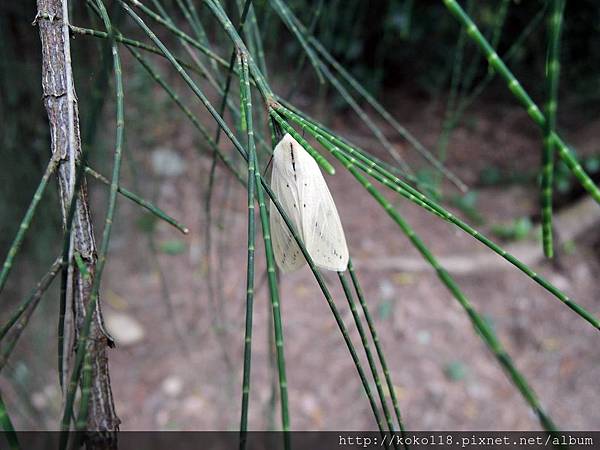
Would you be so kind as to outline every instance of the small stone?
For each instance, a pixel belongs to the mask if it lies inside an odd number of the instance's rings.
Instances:
[[[180,394],[183,389],[183,383],[180,377],[174,376],[170,376],[164,380],[162,384],[162,389],[165,394],[172,397],[175,397]]]
[[[173,150],[165,148],[158,148],[152,152],[151,160],[154,172],[158,175],[168,177],[173,177],[181,175],[185,170],[186,165],[183,159]]]
[[[136,344],[144,339],[145,333],[141,324],[136,320],[128,315],[121,313],[113,313],[109,312],[105,314],[105,324],[108,331],[112,336],[117,344],[125,346]]]

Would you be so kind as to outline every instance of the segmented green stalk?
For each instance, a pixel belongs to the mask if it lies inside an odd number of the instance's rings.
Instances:
[[[356,90],[373,109],[402,137],[430,164],[437,170],[441,172],[445,177],[461,190],[465,191],[469,188],[451,171],[442,164],[431,153],[425,146],[404,127],[384,108],[382,104],[378,101],[347,71],[315,37],[311,36],[309,41],[323,57],[341,76],[352,88]]]
[[[4,339],[10,330],[12,333],[8,337],[4,348],[0,354],[0,371],[3,369],[29,320],[44,293],[49,287],[63,265],[61,258],[58,258],[53,264],[48,271],[40,280],[36,286],[30,293],[3,327],[0,333],[0,342]]]
[[[288,6],[280,0],[270,0],[271,5],[278,14],[284,23],[296,38],[302,47],[305,53],[308,57],[314,69],[318,79],[321,84],[325,82],[323,77],[322,68],[320,61],[308,43],[304,33],[299,28],[292,17],[293,15]]]
[[[600,321],[595,316],[573,301],[564,293],[508,252],[485,236],[427,197],[411,186],[389,172],[370,161],[370,167],[365,170],[370,176],[419,206],[423,203],[428,206],[427,210],[433,210],[447,221],[457,226],[468,234],[481,242],[493,251],[501,256],[535,281],[596,328],[600,330]],[[274,105],[274,108],[311,132],[315,139],[331,152],[341,153],[341,147],[353,156],[348,159],[353,165],[357,165],[356,160],[369,161],[362,154],[336,137],[324,131],[315,124],[310,122],[290,111],[280,106]]]
[[[162,25],[168,29],[178,37],[182,39],[192,46],[196,48],[222,66],[227,68],[229,66],[228,62],[213,51],[188,35],[182,31],[166,19],[165,19],[137,0],[131,0],[131,3],[136,7],[140,8],[142,11],[156,22]],[[122,5],[126,4],[120,0],[119,1]]]
[[[296,92],[301,83],[297,82],[301,77],[302,70],[304,67],[307,55],[304,51],[302,53],[296,64],[296,67],[291,78],[292,80],[296,80],[296,82],[292,83],[290,88],[287,93],[286,98],[291,101],[293,96]],[[313,34],[321,16],[323,9],[324,0],[319,0],[316,7],[314,8],[314,12],[312,15],[311,21],[305,33],[309,38]]]
[[[275,339],[278,367],[282,423],[282,429],[285,434],[285,438],[286,448],[289,448],[289,436],[287,432],[290,430],[290,426],[287,393],[287,382],[285,370],[285,360],[283,344],[283,335],[281,319],[280,304],[275,267],[275,263],[271,239],[271,234],[268,214],[266,209],[265,202],[264,189],[260,183],[260,173],[256,170],[255,175],[257,182],[257,192],[263,236],[267,265],[268,278],[274,323]]]
[[[266,104],[270,103],[274,96],[272,91],[264,76],[259,69],[251,55],[248,51],[242,39],[223,8],[220,2],[213,0],[206,0],[206,4],[209,8],[215,17],[220,23],[226,33],[232,41],[238,50],[247,56],[250,74],[254,80],[257,88],[261,94]]]
[[[23,219],[20,223],[17,233],[10,247],[2,267],[0,274],[0,293],[2,292],[9,274],[12,268],[14,259],[18,252],[32,221],[37,207],[47,186],[49,178],[57,166],[60,158],[59,152],[56,152],[51,158],[47,166]]]
[[[211,47],[202,38],[202,31],[198,29],[187,7],[183,4],[182,0],[176,0],[177,5],[187,20],[198,39],[208,48]],[[211,82],[211,84],[216,84],[216,82],[205,65],[196,55],[187,42],[180,38],[179,39],[181,44],[191,57],[197,66],[202,70],[205,75]],[[177,27],[176,24],[159,1],[155,0],[153,2],[163,19],[170,23],[173,27]],[[212,60],[210,60],[212,65],[216,73],[216,63]]]
[[[256,168],[254,134],[252,111],[251,92],[249,80],[247,60],[242,56],[239,63],[241,67],[240,88],[240,110],[242,114],[242,128],[247,132],[248,142],[248,178],[247,182],[248,220],[247,271],[246,309],[245,326],[244,353],[241,417],[240,424],[240,450],[244,450],[246,446],[246,439],[250,386],[251,362],[252,327],[253,313],[254,285],[255,230],[255,206]]]
[[[0,392],[0,425],[5,434],[5,436],[9,444],[11,450],[20,450],[21,448],[19,443],[18,438],[11,420],[7,410],[6,406]]]
[[[430,184],[419,179],[415,176],[402,171],[401,169],[374,156],[370,153],[360,148],[360,152],[367,157],[389,171],[413,183],[428,192],[435,193],[435,187]],[[288,102],[280,97],[277,97],[277,101],[287,109],[293,112],[300,117],[317,124],[317,121]],[[318,126],[328,133],[337,136],[335,132],[321,123]],[[350,143],[340,136],[339,139],[348,144]]]
[[[377,366],[372,354],[369,341],[362,325],[361,319],[356,306],[350,287],[343,272],[337,272],[345,295],[361,340],[376,387],[388,429],[390,433],[394,433],[395,429],[385,396],[382,385]],[[397,442],[394,442],[394,447],[397,448]]]
[[[124,37],[115,29],[116,34],[115,39],[119,42],[124,43],[128,49],[138,48],[161,56],[166,58],[165,54],[158,47],[150,45]],[[172,57],[178,62],[181,67],[199,74],[207,79],[220,95],[223,95],[223,90],[216,82],[213,77],[209,77],[206,72],[199,70],[197,66],[189,64],[174,56]],[[72,26],[72,31],[83,35],[87,35],[103,39],[108,39],[107,33],[101,31]],[[229,99],[227,105],[235,119],[239,116],[239,112]],[[269,149],[260,133],[256,132],[256,139],[263,149]],[[236,69],[235,71],[236,75],[239,75]],[[171,92],[175,91],[171,87]],[[173,94],[176,98],[178,94]],[[253,79],[250,83],[254,83]],[[168,92],[171,97],[173,96]],[[92,1],[88,0],[88,3]],[[163,83],[159,83],[163,86]],[[245,185],[245,181],[242,183]]]
[[[221,127],[238,152],[247,160],[247,153],[246,151],[229,128],[223,119],[212,105],[206,96],[198,86],[187,73],[174,56],[156,35],[132,9],[122,0],[118,0],[127,14],[131,17],[160,50],[161,52],[180,75],[193,92],[207,109],[219,127]]]
[[[356,101],[342,84],[322,62],[320,66],[322,72],[326,77],[329,82],[338,92],[342,97],[355,112],[361,120],[371,131],[376,138],[390,154],[398,164],[399,167],[404,173],[413,174],[409,166],[394,146],[387,138],[383,132],[368,115],[360,105]]]
[[[446,161],[447,149],[452,129],[452,114],[454,110],[458,95],[458,91],[461,79],[464,55],[464,50],[466,39],[466,34],[463,29],[459,29],[459,34],[454,53],[454,61],[452,66],[450,82],[450,89],[448,97],[442,126],[442,130],[437,142],[437,156],[442,161]],[[468,10],[471,10],[470,6],[472,6],[473,0],[470,0]]]
[[[191,121],[194,126],[201,134],[211,148],[216,151],[218,156],[229,170],[231,171],[241,184],[245,185],[246,183],[242,176],[236,168],[230,158],[221,151],[213,140],[208,131],[193,112],[182,102],[180,97],[175,91],[159,74],[141,54],[132,48],[128,46],[128,49],[149,74],[164,90],[175,104],[180,108],[187,118]]]
[[[211,210],[212,196],[216,174],[217,160],[218,157],[216,152],[213,148],[212,158],[205,197],[205,215],[207,219],[207,223],[205,227],[206,258],[210,258],[211,252],[212,237],[211,235],[212,229],[212,214]],[[219,115],[224,117],[224,114],[230,89],[231,81],[237,53],[234,45],[231,54],[222,96],[219,111]],[[246,0],[240,16],[240,20],[238,24],[238,32],[240,32],[244,25],[251,1],[252,0]],[[213,285],[212,268],[211,264],[207,264],[207,270],[206,277],[209,287],[209,295],[212,300],[214,291]],[[215,138],[215,142],[218,147],[221,135],[221,127],[217,127]],[[244,105],[241,105],[240,110],[242,117]]]
[[[542,158],[541,185],[541,196],[542,236],[544,253],[550,259],[553,255],[552,216],[554,157],[554,143],[552,136],[556,129],[556,113],[558,101],[558,92],[560,69],[560,40],[565,2],[561,0],[551,0],[551,9],[548,21],[548,52],[546,68],[546,91],[547,99],[545,107],[546,120],[544,130],[544,140]]]
[[[111,38],[111,47],[115,78],[116,100],[116,132],[113,170],[106,216],[101,245],[96,267],[95,275],[83,325],[80,331],[72,374],[67,390],[64,412],[61,423],[60,449],[65,449],[68,436],[66,432],[70,427],[76,388],[87,349],[90,332],[95,309],[99,294],[100,283],[107,256],[116,204],[121,163],[124,132],[124,110],[122,73],[117,42],[113,37],[112,26],[102,0],[95,0],[108,34]]]
[[[357,180],[375,199],[392,218],[415,247],[436,272],[437,276],[463,308],[468,315],[476,331],[482,338],[484,342],[510,377],[512,381],[526,401],[537,415],[542,426],[549,431],[556,431],[556,428],[549,416],[545,413],[534,392],[520,372],[515,367],[511,359],[489,325],[475,310],[468,299],[462,292],[454,280],[441,265],[415,232],[380,192],[354,167],[352,162],[338,151],[332,150],[332,154],[336,157]],[[334,149],[330,143],[329,147]]]
[[[496,74],[494,70],[490,68],[487,73],[484,79],[479,82],[473,89],[469,95],[462,98],[453,117],[452,128],[456,127],[463,115],[466,109],[482,94],[485,89],[494,78]],[[523,44],[536,29],[544,17],[545,5],[544,5],[527,25],[513,42],[510,47],[502,57],[503,60],[508,62],[516,55],[517,55]]]
[[[116,41],[124,44],[129,47],[134,47],[158,55],[163,56],[162,52],[156,47],[124,36],[120,34],[116,34],[114,37]],[[70,25],[70,32],[84,36],[89,36],[104,39],[109,39],[108,34],[102,31]],[[187,69],[195,72],[204,77],[206,77],[206,73],[198,68],[197,66],[186,62],[178,58],[180,64]]]
[[[119,185],[117,188],[117,192],[140,206],[158,218],[173,226],[174,227],[184,234],[188,234],[189,230],[188,228],[162,210],[151,202],[128,190],[129,189],[124,188]],[[110,182],[107,178],[90,167],[86,165],[85,169],[85,173],[88,174],[102,183],[110,186]]]
[[[223,130],[241,156],[247,160],[248,156],[246,150],[243,148],[222,118],[217,112],[200,89],[185,71],[173,55],[147,26],[144,22],[127,4],[120,0],[120,2],[126,12],[140,27],[150,38],[175,69],[179,73],[186,83],[205,106],[218,124]],[[381,420],[362,367],[344,324],[339,314],[331,296],[320,274],[310,259],[302,242],[296,233],[292,229],[292,234],[298,243],[309,263],[332,311],[348,347],[362,382],[370,404],[379,427],[382,432]],[[277,207],[288,227],[291,227],[291,222],[285,213],[264,179],[260,177],[260,181],[263,188]],[[259,170],[256,175],[260,176]],[[251,69],[250,61],[249,68]]]
[[[194,25],[194,29],[201,43],[207,46],[209,45],[208,38],[200,20],[195,4],[193,0],[186,0],[186,3],[192,16]]]
[[[378,170],[382,168],[386,169],[388,173],[393,173],[394,167],[380,161],[378,159],[362,149],[355,148],[345,140],[341,138],[337,138],[345,145],[339,150],[352,156],[356,153],[360,153],[361,157],[361,161],[356,161],[355,164],[362,168],[360,169],[367,172],[370,170]],[[313,120],[306,115],[299,114],[296,109],[288,111],[295,115],[295,119],[293,119],[304,131],[307,126],[306,123],[311,123],[321,130],[326,135],[330,135],[334,136],[335,134],[322,125]],[[415,198],[414,202],[420,206],[428,210],[432,213],[437,215],[443,219],[446,219],[420,200]],[[413,182],[417,183],[417,181],[402,173],[401,175]],[[304,119],[304,122],[300,123],[296,119]],[[351,148],[353,153],[350,153],[346,148]],[[310,130],[308,134],[313,134]],[[428,190],[430,189],[426,186],[425,186]],[[289,128],[293,129],[288,125]]]
[[[490,33],[490,43],[493,49],[497,49],[499,41],[501,37],[502,31],[508,12],[508,8],[512,0],[500,0],[500,4],[496,13],[495,11],[495,18]],[[470,88],[480,65],[482,55],[478,52],[473,61],[469,63],[461,82],[460,91],[460,95],[463,96]],[[494,70],[488,67],[488,71],[492,71]],[[470,5],[467,10],[473,9]]]
[[[382,368],[386,382],[387,387],[390,395],[401,435],[405,437],[405,430],[395,389],[380,342],[373,319],[371,315],[364,295],[353,266],[351,258],[348,263],[348,268],[353,284],[355,291],[366,319],[370,334],[377,352],[378,358]],[[406,443],[404,448],[407,448]]]
[[[364,390],[367,397],[377,425],[380,432],[383,438],[385,432],[383,423],[368,381],[361,363],[353,344],[348,331],[325,282],[319,270],[314,264],[302,240],[299,236],[292,223],[281,204],[272,191],[265,179],[261,177],[260,181],[264,189],[275,207],[282,217],[288,229],[294,238],[310,268],[330,308],[346,344],[358,373]],[[385,448],[389,447],[385,442]]]
[[[257,19],[254,5],[251,5],[249,16],[250,29],[247,30],[248,39],[252,39],[254,47],[254,51],[252,54],[256,55],[258,66],[261,72],[264,76],[266,78],[268,74],[268,69],[266,63],[263,41]]]
[[[476,25],[455,0],[442,0],[448,9],[467,30],[467,34],[480,49],[484,54],[487,59],[489,64],[503,79],[509,89],[526,110],[528,114],[536,124],[543,129],[546,121],[544,116],[538,107],[529,96],[518,80],[515,77],[478,29]],[[589,176],[583,169],[577,159],[569,148],[556,132],[552,132],[550,138],[555,145],[561,158],[581,184],[590,194],[595,201],[600,203],[600,190]]]
[[[226,78],[224,85],[222,98],[219,113],[223,117],[228,96],[230,90],[231,80],[237,53],[235,46],[232,51]],[[245,0],[243,8],[241,11],[240,20],[237,27],[237,32],[240,33],[243,29],[252,0]],[[215,142],[218,144],[220,139],[221,129],[219,126],[216,132]],[[214,162],[211,168],[211,180],[214,176]],[[212,182],[209,186],[209,193],[212,189]],[[239,112],[242,112],[243,107],[242,105]],[[216,155],[213,155],[214,160],[216,160]]]

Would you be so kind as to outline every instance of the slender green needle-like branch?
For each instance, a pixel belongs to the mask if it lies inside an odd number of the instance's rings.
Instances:
[[[548,53],[546,67],[546,99],[545,112],[546,116],[542,157],[541,184],[541,195],[542,237],[544,253],[550,259],[553,255],[552,214],[554,159],[554,147],[555,143],[552,137],[556,130],[556,114],[558,102],[558,93],[560,69],[560,40],[565,2],[564,0],[551,0],[551,7],[548,22]]]
[[[317,56],[314,51],[307,42],[305,30],[301,30],[298,26],[298,23],[294,20],[293,15],[286,3],[281,0],[270,0],[271,5],[278,14],[284,23],[296,38],[302,47],[305,53],[308,57],[314,69],[320,83],[325,83],[322,71],[322,66]]]
[[[476,25],[472,20],[455,0],[442,0],[448,9],[466,30],[467,34],[483,53],[492,69],[496,71],[505,82],[508,88],[526,110],[528,115],[540,128],[544,129],[546,125],[546,118],[504,62],[481,33]],[[600,190],[582,167],[569,147],[556,132],[550,134],[550,139],[554,144],[560,156],[575,177],[596,202],[600,203]]]
[[[63,265],[62,258],[57,258],[48,271],[40,280],[36,286],[30,293],[26,299],[22,302],[15,312],[3,327],[0,332],[0,340],[5,346],[0,353],[0,371],[3,369],[11,354],[23,331],[27,325],[40,300],[55,278]]]
[[[89,412],[89,406],[91,395],[91,389],[93,369],[90,351],[86,352],[81,372],[82,372],[81,391],[80,405],[81,405],[75,425],[77,430],[80,432],[86,430],[87,424],[87,419]]]
[[[239,142],[222,117],[217,112],[203,92],[187,73],[171,52],[137,14],[122,0],[118,0],[126,12],[138,25],[160,50],[194,93],[206,108],[216,122],[218,126],[222,128],[228,138],[232,143],[237,151],[247,160],[247,151]]]
[[[147,210],[155,216],[176,228],[184,234],[188,234],[189,230],[188,228],[162,210],[151,202],[128,190],[129,189],[124,188],[119,185],[117,188],[117,192]],[[105,177],[87,165],[85,168],[86,175],[87,174],[98,180],[104,184],[110,186],[111,182]]]
[[[297,231],[282,206],[265,179],[261,177],[260,181],[265,191],[269,196],[273,206],[277,209],[292,236],[298,245],[322,292],[330,308],[351,356],[368,399],[376,423],[380,432],[383,436],[385,432],[383,422],[373,395],[367,378],[347,328],[321,273],[314,263]],[[388,447],[387,442],[385,447]]]
[[[212,252],[211,248],[212,246],[212,198],[216,174],[217,162],[218,157],[216,147],[212,153],[212,159],[209,173],[208,182],[205,198],[205,215],[207,219],[207,223],[205,227],[205,237],[206,247],[205,254],[208,261]],[[225,110],[231,85],[232,75],[234,69],[237,53],[235,45],[231,54],[229,66],[224,84],[221,102],[219,110],[219,116],[224,117]],[[242,30],[251,4],[251,0],[245,0],[239,23],[237,28],[238,34]],[[207,264],[206,277],[209,285],[208,291],[210,299],[214,297],[214,290],[211,264]],[[218,145],[221,137],[221,127],[217,127],[215,138],[215,144]],[[240,105],[240,111],[246,106]]]
[[[162,25],[178,37],[182,39],[192,46],[204,53],[204,54],[224,67],[227,68],[229,65],[227,61],[210,49],[201,43],[182,31],[173,24],[156,13],[139,1],[137,0],[130,0],[130,3],[141,10],[153,20]],[[123,1],[119,0],[121,4],[125,4]]]
[[[240,98],[243,121],[242,129],[246,131],[248,139],[248,161],[247,192],[248,196],[247,255],[246,306],[243,373],[242,390],[242,401],[240,425],[240,450],[244,450],[246,446],[246,435],[248,424],[248,419],[252,342],[252,332],[254,288],[255,228],[255,207],[256,175],[256,153],[255,149],[252,104],[247,62],[246,58],[240,55],[240,65],[242,66],[240,82]]]
[[[268,282],[273,318],[277,359],[282,426],[285,448],[290,449],[290,422],[288,402],[288,395],[284,347],[283,327],[281,317],[281,305],[275,266],[275,259],[272,245],[271,232],[268,213],[266,207],[264,189],[260,182],[260,171],[254,170],[262,232],[266,258]],[[241,77],[244,91],[242,98],[246,103],[242,108],[243,119],[242,123],[246,126],[248,138],[248,161],[256,161],[256,152],[252,130],[251,105],[245,95],[250,93],[246,89],[246,82],[249,86],[249,78],[247,62],[244,54],[240,54],[242,69]]]
[[[348,282],[344,273],[339,272],[338,275],[340,281],[360,337],[376,387],[386,422],[390,433],[395,433],[395,427],[388,406],[376,363],[371,351],[371,347],[366,333],[362,324],[361,319]],[[397,444],[396,441],[394,447],[397,448]]]
[[[600,331],[600,320],[584,308],[572,300],[564,293],[525,264],[488,238],[423,194],[391,173],[375,164],[371,164],[367,171],[370,176],[419,206],[423,203],[428,206],[427,211],[432,210],[447,221],[455,225],[468,234],[478,240],[519,269],[570,308],[576,313]],[[349,159],[353,166],[357,164],[352,158],[363,161],[367,160],[361,153],[335,136],[323,131],[323,129],[290,111],[280,106],[273,105],[279,112],[292,120],[312,134],[316,140],[335,156],[341,152],[342,147],[353,156]]]
[[[382,369],[386,383],[392,402],[396,417],[402,437],[405,435],[405,429],[401,414],[394,384],[393,384],[387,363],[375,326],[374,321],[370,313],[367,302],[359,282],[351,260],[350,258],[348,265],[348,268],[356,294],[358,298],[368,326]]]
[[[283,129],[286,133],[290,133],[294,139],[299,142],[315,160],[328,174],[333,175],[335,174],[335,170],[328,160],[315,150],[305,139],[284,120],[276,112],[272,110],[270,115]]]
[[[158,55],[163,56],[162,52],[157,47],[143,43],[143,42],[128,38],[120,34],[116,34],[114,37],[116,41],[129,47],[134,47]],[[72,33],[104,39],[110,39],[107,33],[102,31],[86,28],[71,25],[70,28]],[[180,64],[187,69],[205,77],[206,76],[205,72],[200,69],[195,65],[184,61],[178,58]]]
[[[0,293],[2,292],[9,274],[12,268],[15,257],[19,251],[22,243],[30,226],[38,205],[47,186],[49,178],[57,167],[60,157],[59,152],[53,154],[47,166],[23,219],[20,223],[17,233],[11,244],[0,273]]]
[[[357,91],[374,110],[381,115],[382,118],[393,127],[396,132],[402,137],[430,164],[463,192],[468,190],[468,187],[451,171],[447,168],[415,137],[404,127],[384,108],[382,104],[373,97],[325,48],[317,39],[311,36],[309,40],[311,43],[323,57],[340,75],[353,89]]]
[[[472,89],[470,94],[464,96],[459,103],[455,112],[452,118],[452,122],[449,127],[454,129],[460,121],[468,107],[472,105],[475,100],[483,93],[485,89],[495,77],[496,73],[493,69],[489,69],[485,77]],[[537,28],[544,18],[545,8],[545,4],[527,25],[513,42],[508,50],[502,55],[502,59],[507,62],[511,61],[519,52],[525,42]]]
[[[185,115],[192,123],[206,141],[210,148],[217,153],[217,155],[231,172],[238,180],[242,185],[246,184],[245,180],[229,157],[222,152],[216,144],[205,127],[198,118],[183,102],[172,86],[165,81],[160,75],[141,54],[129,46],[128,49],[154,80],[159,84],[172,100],[182,111]]]
[[[311,21],[306,31],[306,34],[312,37],[321,16],[323,9],[324,0],[319,0],[317,5],[312,16]],[[292,77],[290,78],[293,80],[299,80],[301,74],[304,67],[307,55],[304,51],[298,60]],[[294,82],[286,94],[286,98],[291,101],[292,98],[300,85],[300,83]]]
[[[515,367],[512,361],[493,331],[488,324],[476,311],[468,299],[462,292],[454,280],[440,264],[435,257],[425,245],[417,234],[388,201],[354,166],[351,161],[339,152],[332,152],[346,168],[386,211],[424,258],[436,272],[437,276],[463,308],[468,315],[474,328],[509,376],[523,397],[536,414],[542,426],[549,431],[556,431],[556,427],[542,407],[534,392],[523,376]]]

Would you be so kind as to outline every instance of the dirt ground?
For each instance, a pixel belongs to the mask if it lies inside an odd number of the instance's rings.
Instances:
[[[204,259],[206,218],[203,204],[211,158],[196,155],[197,141],[187,123],[175,119],[154,132],[166,141],[138,144],[136,136],[128,134],[128,147],[138,164],[140,192],[155,196],[156,203],[191,229],[186,237],[167,225],[158,224],[154,233],[161,276],[149,247],[149,234],[140,231],[140,209],[122,199],[103,285],[104,310],[108,321],[131,319],[140,327],[134,343],[118,345],[109,355],[116,408],[124,430],[235,430],[239,424],[245,303],[246,193],[220,166],[213,199],[212,255],[210,262],[215,287],[212,301]],[[418,253],[385,212],[340,166],[335,177],[326,177],[345,228],[348,244],[379,332],[407,428],[414,430],[538,430],[536,418],[470,324],[467,315],[432,271],[405,271],[379,262],[395,258],[418,258]],[[506,263],[494,270],[457,274],[456,280],[477,310],[490,322],[518,368],[523,373],[558,426],[570,430],[600,429],[600,349],[597,331],[526,276]],[[292,430],[338,430],[377,429],[351,358],[331,313],[308,268],[281,277],[281,298]],[[451,143],[449,167],[471,186],[484,168],[492,164],[508,171],[539,164],[539,135],[518,107],[486,105],[486,110],[471,112],[469,125],[458,128]],[[275,375],[269,352],[270,317],[261,240],[258,241],[250,407],[250,429],[267,429],[280,427],[279,405],[271,405]],[[559,254],[556,263],[540,262],[532,267],[593,313],[600,314],[600,281],[596,278],[600,265],[596,246],[600,236],[597,228]],[[401,199],[387,195],[437,256],[480,254],[489,250],[461,231]],[[532,186],[479,188],[478,208],[486,222],[480,229],[489,232],[489,224],[535,214],[538,194]],[[427,145],[434,145],[444,109],[397,93],[385,98],[399,120]],[[349,111],[327,121],[333,128],[379,156],[386,156]],[[183,159],[182,173],[175,176],[155,174],[149,154],[165,144]],[[336,274],[325,274],[366,368],[367,364]],[[594,128],[568,130],[567,135],[583,154],[598,149],[598,122]],[[38,405],[58,395],[53,381],[36,392]],[[408,146],[386,130],[411,163],[423,165]],[[124,185],[132,186],[130,170],[124,170]],[[309,100],[300,98],[296,103],[305,108]]]

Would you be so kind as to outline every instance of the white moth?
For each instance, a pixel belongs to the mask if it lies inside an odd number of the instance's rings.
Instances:
[[[271,187],[276,197],[297,231],[313,261],[319,268],[336,271],[344,271],[347,267],[349,255],[342,225],[333,199],[317,163],[310,155],[290,134],[286,134],[274,149]],[[304,264],[305,260],[297,243],[287,227],[281,215],[272,201],[270,207],[270,223],[273,247],[276,261],[282,272],[290,272],[299,268]]]

